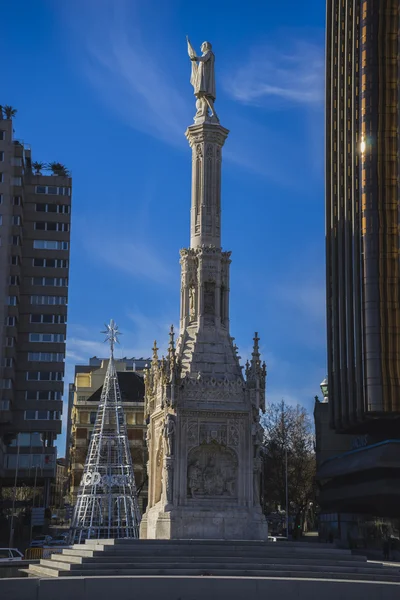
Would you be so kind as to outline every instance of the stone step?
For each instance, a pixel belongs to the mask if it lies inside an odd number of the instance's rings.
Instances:
[[[313,548],[317,547],[320,550],[339,551],[350,554],[352,552],[348,549],[339,549],[331,544],[320,543],[314,544],[303,542],[288,541],[274,542],[263,540],[241,540],[197,539],[179,539],[174,540],[160,539],[138,539],[128,538],[114,539],[101,538],[97,539],[89,539],[85,540],[85,544],[99,543],[103,545],[114,546],[126,545],[131,546],[137,545],[141,547],[148,546],[166,546],[169,548],[175,546],[185,546],[189,545],[198,547],[203,546],[208,546],[229,547],[233,546],[238,547],[273,547],[308,548]]]
[[[196,576],[251,577],[262,577],[269,578],[273,577],[288,578],[299,578],[344,580],[363,581],[376,581],[395,582],[400,583],[400,575],[392,575],[385,573],[378,572],[373,574],[352,572],[336,572],[329,570],[325,570],[320,572],[307,570],[302,571],[284,568],[281,569],[261,570],[254,569],[250,570],[229,570],[213,569],[212,572],[200,569],[173,569],[165,571],[162,569],[109,569],[81,571],[77,570],[69,571],[52,569],[38,565],[33,565],[29,570],[29,575],[40,577],[101,576],[183,576]]]
[[[121,556],[125,555],[138,556],[183,556],[187,555],[200,556],[222,556],[257,557],[261,556],[270,557],[282,556],[315,559],[331,557],[335,559],[348,560],[360,560],[360,558],[340,551],[326,553],[320,552],[316,549],[307,551],[301,551],[298,549],[283,548],[279,546],[271,549],[250,549],[244,552],[243,549],[233,547],[220,549],[216,548],[189,547],[183,550],[174,548],[168,549],[164,547],[145,547],[147,548],[132,547],[104,546],[100,545],[86,546],[82,548],[64,549],[63,553],[71,554],[76,552],[82,556],[91,556],[85,553],[89,550],[96,553],[100,552],[105,556]]]
[[[100,554],[93,557],[86,557],[64,554],[53,555],[52,560],[74,564],[89,564],[96,563],[100,564],[126,563],[137,564],[166,562],[166,556],[134,556],[130,555],[112,556]],[[341,565],[354,567],[365,566],[367,561],[364,557],[358,557],[359,560],[339,560],[332,557],[326,559],[320,558],[303,558],[282,556],[284,557],[274,556],[276,557],[254,557],[258,564],[274,564],[283,560],[287,564],[298,564],[302,565],[313,564],[317,564],[329,566]],[[182,564],[198,562],[204,562],[205,558],[209,560],[209,556],[191,556],[193,555],[174,557],[169,555],[168,558],[170,562],[174,561]],[[213,564],[215,564],[227,562],[231,564],[240,564],[244,562],[247,557],[239,556],[230,557],[228,556],[217,556],[212,559]],[[381,562],[376,564],[382,566]]]
[[[272,551],[279,549],[292,552],[310,552],[324,554],[335,554],[339,553],[351,555],[351,551],[346,549],[340,549],[329,547],[321,547],[314,544],[301,544],[297,545],[285,542],[281,543],[256,543],[243,545],[235,542],[231,542],[226,544],[216,544],[210,543],[204,544],[200,544],[188,542],[183,544],[173,544],[169,545],[160,543],[156,540],[151,543],[144,543],[147,541],[121,540],[114,541],[126,543],[109,543],[115,540],[86,540],[84,544],[73,544],[73,548],[92,548],[97,546],[103,549],[112,549],[129,548],[129,552],[135,549],[146,550],[163,549],[167,551],[175,551],[184,553],[193,548],[202,549],[209,551],[214,550],[220,552],[226,550],[245,553],[249,551],[265,552]]]
[[[66,570],[83,572],[96,570],[100,574],[105,570],[111,569],[121,571],[130,569],[140,571],[148,569],[161,569],[166,571],[170,571],[178,569],[184,570],[196,568],[213,573],[215,569],[222,570],[232,570],[232,564],[230,562],[221,562],[216,565],[212,564],[208,561],[199,561],[184,565],[179,561],[166,560],[163,562],[155,564],[153,562],[141,563],[121,562],[117,564],[113,565],[106,563],[91,562],[82,564],[70,564],[48,559],[41,559],[40,566],[62,570]],[[270,564],[249,562],[249,563],[243,562],[237,567],[239,571],[266,570],[270,570],[283,569],[287,568],[293,571],[303,571],[305,570],[322,573],[328,571],[342,573],[361,573],[368,574],[383,573],[396,574],[400,577],[400,570],[396,570],[391,568],[385,568],[381,565],[370,565],[369,563],[356,566],[342,565],[309,564],[303,565],[293,564],[289,565],[278,560]]]
[[[71,570],[73,566],[74,567],[85,568],[85,565],[78,565],[65,562],[53,559],[41,559],[40,562],[39,566],[42,567],[46,567],[61,570]]]

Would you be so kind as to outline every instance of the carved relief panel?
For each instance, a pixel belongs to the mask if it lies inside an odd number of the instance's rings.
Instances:
[[[207,444],[202,444],[192,449],[188,454],[187,483],[187,494],[189,498],[236,498],[237,492],[238,459],[236,453],[232,450],[215,442]]]

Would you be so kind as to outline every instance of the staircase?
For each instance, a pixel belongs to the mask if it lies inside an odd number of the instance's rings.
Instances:
[[[329,545],[288,542],[275,543],[271,542],[201,540],[147,540],[120,539],[116,540],[86,540],[86,544],[80,544],[63,550],[62,554],[53,554],[51,559],[41,559],[40,564],[31,564],[28,569],[23,571],[31,577],[41,578],[79,576],[214,576],[237,577],[267,577],[331,579],[369,581],[400,582],[400,566],[386,566],[378,562],[368,562],[365,557],[353,556],[349,550],[338,550]]]

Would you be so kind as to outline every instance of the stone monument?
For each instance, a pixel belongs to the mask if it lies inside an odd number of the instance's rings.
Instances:
[[[260,449],[263,431],[259,421],[260,410],[265,410],[266,366],[260,361],[259,338],[255,335],[251,361],[246,364],[244,377],[237,348],[229,330],[229,281],[230,253],[221,250],[221,171],[222,149],[229,132],[220,123],[214,108],[216,96],[214,67],[215,59],[210,42],[204,42],[201,56],[197,56],[188,39],[188,49],[192,64],[191,80],[196,98],[196,115],[186,134],[192,153],[192,191],[190,247],[181,251],[181,288],[180,333],[176,348],[172,326],[167,358],[159,358],[155,342],[151,364],[145,373],[145,412],[147,421],[148,471],[149,480],[148,507],[141,523],[141,537],[163,539],[267,539],[267,524],[260,507]]]

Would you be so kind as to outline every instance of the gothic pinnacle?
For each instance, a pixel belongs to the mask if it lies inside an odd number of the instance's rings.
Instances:
[[[154,340],[153,348],[153,352],[152,363],[153,364],[157,365],[158,363],[158,349],[156,340]]]

